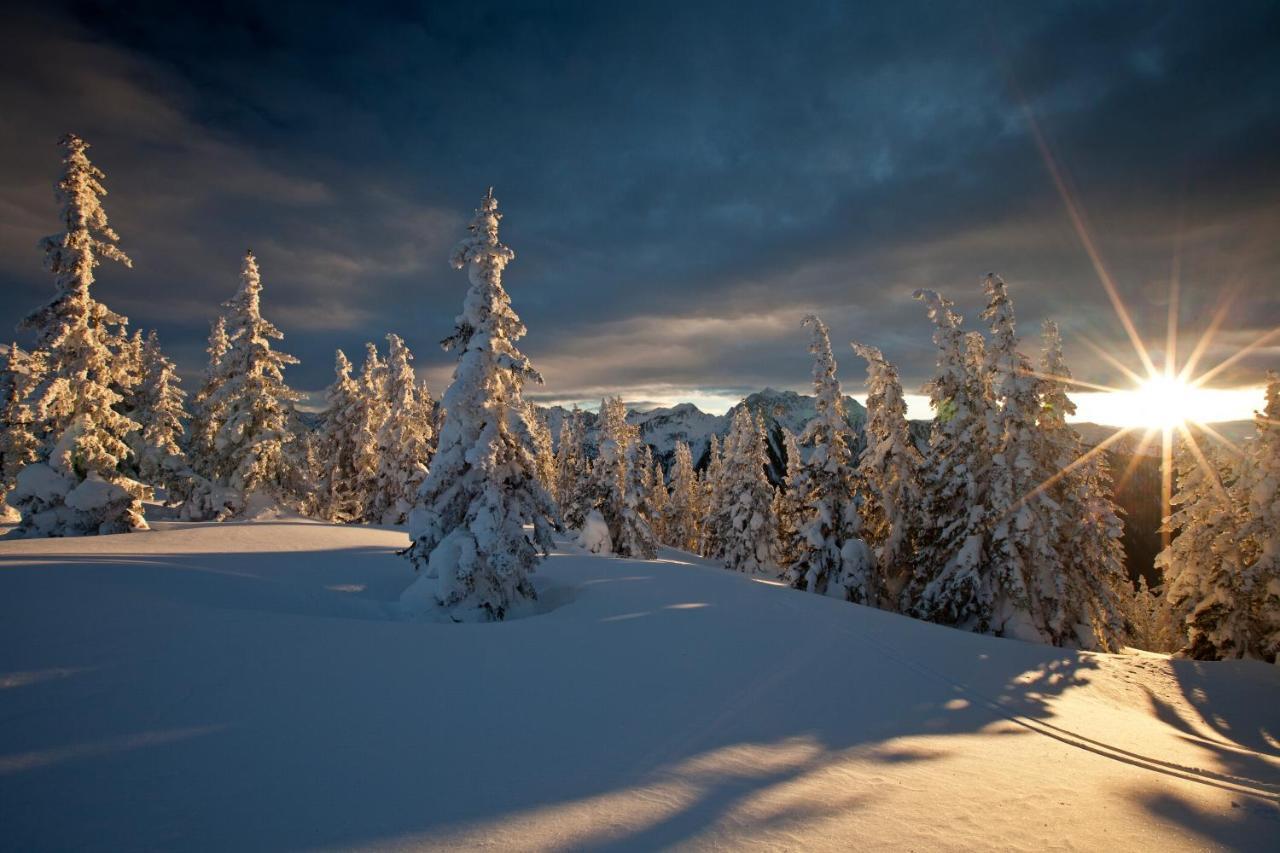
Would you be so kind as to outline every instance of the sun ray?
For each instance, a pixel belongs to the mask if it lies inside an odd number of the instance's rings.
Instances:
[[[1200,448],[1192,432],[1184,426],[1179,428],[1187,444],[1201,469],[1209,476],[1215,491],[1224,504],[1229,502],[1229,498],[1216,470],[1210,464]]]
[[[1200,375],[1192,384],[1196,386],[1201,386],[1217,375],[1243,358],[1251,352],[1276,337],[1280,334],[1280,327],[1276,327],[1253,341],[1253,342],[1238,350],[1215,367]]]
[[[1167,380],[1174,381],[1175,366],[1177,359],[1177,330],[1179,315],[1180,287],[1180,251],[1176,248],[1171,273],[1169,299],[1166,328],[1166,349],[1164,359],[1164,374]]]
[[[1070,377],[1048,374],[1032,369],[1022,369],[1018,373],[1033,377],[1080,387],[1103,392],[1114,393],[1122,390],[1114,387],[1080,380]]]
[[[1178,377],[1183,382],[1189,381],[1204,354],[1207,350],[1230,310],[1239,291],[1239,287],[1231,289],[1217,309],[1205,331],[1200,337],[1191,352]]]
[[[1078,237],[1090,260],[1135,351],[1149,375],[1156,375],[1157,371],[1113,280],[1095,244],[1080,206],[1065,181],[1054,157],[1027,102],[1022,98],[1021,107],[1036,145],[1054,184],[1063,202]]]
[[[1145,381],[1144,377],[1134,371],[1090,338],[1082,334],[1077,337],[1099,356],[1124,374],[1136,385]]]

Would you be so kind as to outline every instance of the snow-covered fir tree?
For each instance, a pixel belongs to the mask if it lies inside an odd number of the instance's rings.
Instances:
[[[717,521],[713,521],[713,517],[717,517],[723,502],[721,495],[721,486],[723,482],[723,459],[722,444],[718,436],[714,434],[710,437],[707,455],[707,464],[701,474],[701,541],[699,551],[702,556],[712,559],[720,559],[723,555],[723,543],[720,537],[722,525]]]
[[[432,420],[422,417],[423,407],[417,398],[420,392],[411,363],[412,355],[400,336],[387,334],[388,354],[385,379],[386,413],[377,435],[378,457],[371,521],[379,521],[384,524],[404,524],[427,472],[433,450],[434,432]]]
[[[1171,653],[1181,649],[1184,642],[1183,632],[1162,589],[1151,589],[1145,577],[1140,575],[1136,587],[1128,598],[1123,600],[1124,611],[1129,630],[1129,642],[1134,647],[1154,652]]]
[[[502,619],[520,602],[537,597],[530,576],[541,556],[549,553],[556,509],[537,477],[533,457],[510,427],[511,415],[523,413],[522,391],[525,383],[542,379],[515,344],[527,331],[513,310],[501,280],[504,269],[515,254],[498,240],[500,216],[497,201],[489,190],[469,227],[470,235],[453,251],[453,266],[467,269],[470,285],[453,333],[443,345],[460,353],[452,382],[442,399],[444,417],[438,449],[410,520],[412,543],[405,554],[433,583],[427,590],[438,605],[448,608],[456,619]],[[426,604],[421,579],[406,594],[407,601]],[[523,528],[532,524],[532,539]]]
[[[656,553],[656,543],[647,518],[643,492],[648,472],[636,470],[643,463],[636,446],[639,442],[638,430],[626,422],[626,408],[619,396],[602,400],[600,412],[600,430],[598,456],[591,467],[597,501],[596,506],[607,526],[614,553],[619,556],[652,559]]]
[[[656,542],[661,543],[666,542],[666,508],[670,497],[664,471],[661,462],[653,460],[653,455],[649,447],[646,443],[643,447],[650,464],[650,475],[647,481],[647,493],[650,523]]]
[[[880,596],[870,549],[862,538],[855,473],[852,456],[853,437],[850,433],[826,325],[811,314],[803,320],[811,332],[810,351],[814,358],[813,373],[816,413],[799,439],[800,444],[811,448],[807,466],[806,511],[799,527],[800,541],[799,552],[786,578],[795,588],[842,598],[857,603],[876,605]]]
[[[625,510],[619,536],[613,540],[615,553],[640,559],[656,559],[658,540],[651,520],[655,514],[651,500],[652,490],[652,455],[650,449],[640,440],[637,433],[627,450],[626,489],[624,494]]]
[[[226,304],[228,347],[218,366],[217,389],[210,394],[205,405],[212,423],[218,424],[213,446],[212,476],[234,495],[235,512],[243,512],[256,502],[277,502],[284,499],[289,475],[286,445],[291,439],[290,425],[293,415],[293,403],[300,398],[284,381],[284,368],[298,363],[296,358],[273,348],[273,341],[283,340],[283,334],[261,314],[262,283],[256,259],[251,251],[244,256],[237,295]]]
[[[367,341],[365,358],[356,381],[360,393],[359,424],[355,435],[354,464],[356,475],[355,489],[364,499],[360,519],[366,522],[380,522],[383,508],[380,504],[379,473],[382,450],[379,443],[380,434],[389,412],[388,397],[387,368],[374,343]]]
[[[996,634],[1027,640],[1063,644],[1076,636],[1076,626],[1067,613],[1072,603],[1059,546],[1061,508],[1048,489],[1040,488],[1059,470],[1038,426],[1040,383],[1026,357],[1019,352],[1012,302],[1002,278],[990,274],[983,283],[989,302],[982,315],[991,325],[991,340],[986,355],[988,373],[997,405],[988,410],[988,428],[993,450],[989,472],[990,529],[984,571],[991,585],[992,606],[988,616],[989,629]]]
[[[702,502],[701,488],[688,444],[683,441],[676,441],[671,472],[669,494],[663,510],[663,522],[664,542],[677,549],[690,552],[697,552],[701,536]]]
[[[800,531],[807,517],[807,502],[809,490],[808,473],[802,456],[797,437],[791,430],[783,427],[783,447],[785,455],[785,476],[781,488],[777,490],[774,503],[774,512],[777,528],[777,557],[779,565],[788,571],[801,559],[803,544]]]
[[[226,318],[220,314],[212,324],[207,347],[208,360],[201,386],[192,398],[188,450],[188,455],[194,470],[205,478],[215,477],[214,468],[216,463],[215,440],[220,425],[209,402],[223,381],[222,362],[230,347],[226,329]]]
[[[723,459],[715,492],[717,500],[709,509],[707,523],[720,547],[719,558],[726,568],[752,574],[776,574],[775,545],[775,523],[772,512],[774,492],[765,472],[768,462],[763,425],[744,405],[735,410],[729,433],[723,445]]]
[[[1176,533],[1169,547],[1158,556],[1157,565],[1164,570],[1166,594],[1175,613],[1183,617],[1186,633],[1182,654],[1197,659],[1255,658],[1275,663],[1280,646],[1280,481],[1280,378],[1273,372],[1268,377],[1265,408],[1257,414],[1255,435],[1244,444],[1243,457],[1233,465],[1222,451],[1210,445],[1200,447],[1189,433],[1179,453],[1174,510],[1165,527]]]
[[[1183,625],[1186,641],[1181,651],[1188,656],[1200,659],[1242,656],[1248,629],[1247,598],[1243,586],[1243,561],[1239,531],[1244,522],[1244,508],[1231,499],[1236,473],[1224,453],[1211,444],[1193,448],[1189,441],[1182,441],[1175,456],[1176,488],[1171,500],[1171,511],[1162,529],[1174,534],[1170,543],[1156,558],[1156,565],[1163,573],[1163,586],[1175,616]]]
[[[142,379],[137,394],[137,418],[142,425],[135,449],[139,460],[138,467],[142,479],[150,485],[163,487],[178,495],[185,495],[189,489],[190,467],[181,445],[184,436],[186,413],[184,402],[186,394],[180,387],[175,364],[162,352],[156,333],[152,331],[146,339],[142,355]]]
[[[1245,656],[1276,662],[1280,647],[1280,373],[1273,371],[1268,373],[1264,408],[1255,417],[1256,435],[1246,445],[1246,455],[1238,486],[1237,499],[1243,501],[1246,512],[1239,534],[1244,544],[1246,559],[1244,584],[1248,595],[1250,624],[1247,634],[1237,646]]]
[[[544,487],[554,500],[558,500],[556,489],[556,461],[550,429],[544,411],[531,402],[526,402],[525,422],[529,424],[530,432],[529,438],[538,476]]]
[[[584,442],[586,428],[583,413],[576,407],[562,420],[556,456],[556,485],[555,494],[560,510],[563,524],[570,530],[581,530],[588,514],[594,509],[596,498],[590,461],[587,457]]]
[[[1041,461],[1039,476],[1057,508],[1058,539],[1054,546],[1063,575],[1053,587],[1054,595],[1042,598],[1043,628],[1053,644],[1117,651],[1125,642],[1125,607],[1134,594],[1126,569],[1122,542],[1123,524],[1111,496],[1111,480],[1103,455],[1086,453],[1078,434],[1065,420],[1076,410],[1066,391],[1071,375],[1063,357],[1061,339],[1056,323],[1045,321],[1042,328],[1043,347],[1039,384],[1039,409],[1036,458]],[[1040,584],[1049,580],[1040,574]]]
[[[35,435],[35,417],[28,399],[32,392],[39,384],[42,372],[36,360],[20,350],[16,344],[10,344],[5,356],[3,370],[0,374],[0,520],[8,522],[19,521],[20,515],[5,502],[15,486],[18,473],[26,466],[36,461],[40,444]]]
[[[880,607],[896,609],[913,571],[917,536],[920,528],[923,499],[921,477],[924,461],[910,434],[906,403],[896,369],[876,347],[854,343],[853,350],[867,362],[867,420],[864,429],[867,443],[858,461],[858,478],[865,488],[866,498],[862,511],[864,537],[873,550],[880,589]]]
[[[122,401],[121,387],[129,381],[118,356],[127,320],[96,300],[91,293],[95,267],[105,258],[130,266],[130,260],[117,245],[118,235],[111,229],[101,202],[103,173],[88,160],[86,143],[74,134],[62,138],[64,173],[55,188],[64,230],[41,241],[47,267],[55,278],[55,297],[25,319],[23,325],[36,333],[35,350],[48,369],[31,397],[42,435],[38,461],[22,468],[9,502],[23,514],[16,534],[28,536],[84,535],[146,529],[140,502],[151,490],[120,472],[132,462],[127,437],[141,426],[116,410]]]
[[[990,631],[995,593],[986,570],[986,534],[989,518],[987,488],[991,456],[987,427],[988,415],[993,406],[981,368],[980,338],[966,338],[951,302],[932,290],[917,290],[914,297],[924,302],[935,328],[933,339],[938,349],[935,377],[925,386],[934,414],[923,479],[924,505],[916,567],[903,599],[903,610],[921,618],[983,632]]]
[[[320,475],[316,510],[321,517],[334,522],[359,522],[364,510],[365,497],[360,491],[355,463],[357,438],[363,421],[362,401],[359,387],[351,375],[352,365],[340,348],[335,354],[335,379],[326,392],[326,407],[324,411],[319,441]]]

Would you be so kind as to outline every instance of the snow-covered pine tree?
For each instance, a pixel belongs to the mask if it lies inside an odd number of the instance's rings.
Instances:
[[[990,464],[990,446],[985,424],[993,404],[986,390],[988,383],[981,371],[980,338],[967,338],[961,327],[961,317],[952,310],[953,303],[932,290],[916,290],[915,298],[924,302],[935,328],[933,339],[938,351],[935,377],[924,387],[935,412],[923,477],[925,511],[922,519],[916,567],[903,598],[902,610],[925,619],[984,632],[991,630],[991,613],[995,596],[985,571],[988,512],[987,482]]]
[[[720,537],[723,524],[720,518],[722,504],[723,458],[722,443],[717,435],[713,434],[710,439],[707,454],[708,462],[701,474],[701,528],[702,536],[699,550],[702,556],[711,559],[719,559],[724,555],[723,542]]]
[[[554,500],[558,501],[556,490],[556,461],[551,434],[545,413],[542,409],[530,401],[525,404],[525,421],[529,424],[530,430],[529,438],[536,465],[536,470],[541,483]]]
[[[1087,458],[1078,433],[1065,420],[1076,411],[1066,391],[1071,375],[1062,353],[1061,337],[1055,322],[1045,321],[1042,328],[1043,349],[1040,369],[1039,394],[1040,406],[1035,457],[1044,461],[1036,476],[1045,477],[1046,489],[1057,506],[1058,541],[1055,546],[1063,576],[1054,589],[1056,595],[1042,599],[1044,628],[1054,644],[1116,651],[1124,644],[1126,603],[1133,598],[1133,588],[1127,574],[1122,542],[1123,524],[1111,496],[1111,482],[1105,459],[1099,452]],[[1048,579],[1039,574],[1041,584]]]
[[[170,502],[177,495],[184,495],[189,491],[191,475],[190,465],[181,447],[186,416],[184,401],[186,394],[180,387],[175,364],[161,350],[157,335],[153,330],[146,338],[142,354],[142,379],[137,394],[137,416],[142,428],[136,448],[139,461],[139,472],[144,482],[170,490]]]
[[[1163,571],[1163,586],[1176,619],[1183,624],[1186,641],[1181,651],[1186,656],[1206,660],[1242,656],[1248,632],[1248,595],[1242,582],[1244,564],[1239,533],[1245,521],[1245,508],[1234,501],[1237,472],[1223,453],[1213,445],[1201,446],[1199,454],[1184,438],[1175,456],[1176,488],[1171,501],[1171,512],[1161,529],[1174,534],[1169,546],[1156,557],[1156,566]]]
[[[591,465],[584,446],[585,424],[582,412],[576,407],[562,419],[556,458],[556,494],[563,524],[570,530],[581,530],[589,513],[594,509],[596,501]]]
[[[921,477],[924,461],[910,434],[906,403],[896,369],[876,347],[854,343],[853,350],[867,362],[867,419],[865,427],[866,445],[859,458],[858,477],[867,492],[862,511],[864,537],[873,550],[880,590],[880,607],[896,610],[913,571],[916,545],[924,499]]]
[[[656,543],[645,513],[643,493],[648,471],[636,470],[643,460],[638,456],[639,430],[626,422],[626,410],[621,398],[616,396],[602,400],[599,418],[600,427],[598,456],[591,468],[598,509],[607,526],[614,553],[619,556],[652,559],[656,553]]]
[[[785,455],[785,477],[781,488],[777,490],[774,503],[774,513],[777,525],[777,560],[782,569],[789,571],[801,557],[803,544],[800,531],[807,517],[807,501],[809,489],[808,474],[796,436],[791,430],[783,427],[783,447]]]
[[[1164,572],[1166,593],[1176,614],[1183,615],[1187,633],[1181,654],[1197,659],[1257,658],[1275,663],[1280,646],[1280,474],[1280,376],[1269,373],[1265,409],[1256,416],[1256,433],[1243,447],[1243,458],[1232,466],[1221,450],[1205,445],[1198,457],[1188,435],[1178,456],[1178,486],[1173,501],[1175,509],[1165,526],[1177,534],[1156,560]]]
[[[379,442],[380,433],[389,413],[387,390],[387,368],[374,343],[367,341],[365,358],[356,381],[360,394],[360,422],[355,434],[354,463],[356,474],[355,487],[363,502],[360,521],[377,523],[381,520],[382,508],[379,504],[378,482],[380,461],[383,452]]]
[[[663,544],[666,540],[666,509],[670,496],[665,476],[661,462],[654,460],[651,450],[647,444],[643,446],[651,462],[651,473],[647,481],[648,493],[649,520],[656,542]]]
[[[818,318],[810,314],[803,321],[811,330],[810,351],[814,358],[813,375],[816,414],[799,438],[799,444],[812,448],[807,464],[808,490],[805,501],[807,509],[799,528],[801,542],[797,559],[788,571],[787,579],[795,588],[846,599],[856,603],[877,605],[880,595],[870,550],[862,538],[855,473],[852,456],[853,437],[850,433],[826,325]]]
[[[364,497],[359,490],[355,465],[356,439],[362,424],[363,414],[360,388],[351,375],[352,366],[342,349],[337,349],[335,357],[335,379],[326,392],[327,405],[323,415],[319,444],[322,474],[318,477],[320,494],[316,502],[316,508],[319,515],[327,520],[345,523],[359,521],[364,511]]]
[[[137,328],[131,335],[120,335],[111,347],[115,355],[119,379],[117,388],[122,398],[116,409],[127,417],[139,423],[144,423],[141,413],[144,404],[141,398],[141,388],[144,381],[147,368],[145,351],[146,343],[142,330]],[[130,459],[130,474],[137,475],[139,459],[136,446],[139,435],[136,433],[131,435],[127,441],[134,452]]]
[[[289,472],[285,446],[290,440],[293,405],[300,397],[284,381],[284,368],[298,363],[297,358],[274,349],[272,342],[282,340],[284,335],[261,314],[262,283],[256,259],[250,250],[244,257],[237,296],[223,305],[227,310],[228,348],[218,366],[217,389],[210,394],[206,403],[210,421],[218,426],[214,439],[212,472],[218,484],[231,490],[236,514],[250,509],[253,503],[275,503],[284,499]]]
[[[456,268],[467,267],[470,286],[453,333],[443,346],[460,351],[453,379],[442,400],[444,418],[438,449],[410,520],[412,543],[405,553],[414,566],[436,582],[423,590],[421,579],[406,592],[406,601],[424,604],[427,591],[438,605],[450,609],[455,619],[503,619],[517,603],[537,597],[529,576],[540,558],[549,552],[556,508],[537,477],[533,457],[509,426],[512,413],[523,413],[522,390],[526,381],[542,379],[515,344],[526,333],[501,282],[503,270],[515,254],[497,239],[501,214],[490,188],[469,227],[470,234],[455,250],[451,261]],[[532,540],[523,529],[532,524]]]
[[[34,389],[39,385],[42,371],[36,359],[24,353],[14,343],[9,345],[0,379],[0,521],[17,522],[21,516],[6,502],[16,483],[17,475],[23,468],[37,460],[40,444],[34,433],[35,417],[28,399]]]
[[[208,360],[201,386],[193,396],[191,403],[191,419],[188,443],[188,456],[194,470],[202,476],[208,478],[215,476],[213,472],[216,456],[214,446],[216,436],[220,426],[210,405],[210,399],[223,382],[222,363],[230,347],[226,329],[226,317],[219,315],[211,326],[207,349]]]
[[[431,420],[423,417],[417,398],[418,390],[412,365],[412,354],[399,336],[388,333],[388,357],[386,369],[386,414],[377,437],[379,452],[377,475],[374,488],[374,515],[370,520],[388,524],[402,524],[406,521],[428,469],[433,448],[434,432]]]
[[[1175,652],[1182,648],[1185,637],[1174,616],[1168,600],[1161,589],[1151,590],[1144,576],[1140,575],[1136,587],[1128,598],[1122,600],[1129,629],[1129,641],[1132,646],[1149,651],[1168,653]]]
[[[119,389],[128,380],[116,355],[128,320],[94,299],[90,291],[96,267],[103,258],[131,266],[129,259],[117,245],[118,235],[110,228],[102,203],[104,174],[88,160],[87,144],[74,134],[60,140],[65,151],[63,176],[55,187],[64,231],[41,240],[47,267],[55,276],[55,298],[25,318],[22,326],[36,331],[36,351],[48,370],[31,398],[43,437],[38,460],[21,470],[9,502],[23,514],[17,536],[84,535],[146,529],[140,502],[151,490],[120,472],[132,461],[127,439],[140,425],[116,410],[123,399]]]
[[[1060,552],[1060,507],[1049,490],[1039,488],[1059,470],[1038,426],[1040,381],[1018,348],[1013,307],[1002,278],[989,274],[983,283],[989,302],[982,315],[991,325],[991,341],[986,353],[987,367],[997,405],[989,410],[988,432],[994,442],[989,475],[990,524],[985,571],[990,580],[993,596],[988,628],[995,634],[1032,641],[1060,643],[1075,639],[1075,626],[1066,615],[1070,597]]]
[[[626,488],[623,498],[625,506],[619,536],[613,539],[615,554],[648,560],[655,559],[657,554],[657,538],[650,520],[653,516],[653,507],[650,501],[652,486],[652,454],[647,445],[639,439],[638,432],[633,432],[635,436],[627,449]]]
[[[701,488],[688,443],[677,440],[674,451],[674,458],[671,473],[669,494],[663,512],[663,528],[665,544],[683,551],[698,552],[701,532]]]
[[[760,419],[752,416],[744,405],[735,409],[729,433],[724,443],[722,469],[716,491],[718,501],[709,514],[708,524],[714,526],[716,539],[721,545],[720,558],[726,569],[755,574],[776,574],[777,563],[774,556],[776,533],[772,510],[774,493],[765,470],[768,463],[763,425]]]
[[[1237,494],[1245,508],[1245,519],[1238,534],[1245,544],[1246,563],[1244,583],[1249,599],[1250,626],[1247,635],[1237,646],[1245,656],[1276,662],[1280,653],[1280,372],[1268,372],[1264,409],[1255,415],[1256,434],[1246,446],[1246,454]]]

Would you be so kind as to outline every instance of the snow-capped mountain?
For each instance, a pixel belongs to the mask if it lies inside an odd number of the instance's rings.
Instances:
[[[653,450],[655,457],[669,470],[677,441],[687,442],[697,466],[704,466],[712,434],[722,438],[728,433],[735,411],[744,406],[754,415],[759,414],[764,422],[769,444],[771,475],[780,478],[784,463],[782,444],[783,428],[799,434],[816,413],[815,397],[767,388],[748,396],[723,415],[708,414],[689,402],[670,407],[628,411],[628,421],[640,429],[641,437]],[[861,403],[846,395],[845,400],[847,419],[857,439],[855,450],[860,449],[866,412]],[[570,411],[560,406],[545,409],[552,434],[558,438],[562,423]],[[588,427],[586,443],[590,452],[594,452],[597,430],[595,412],[584,412]]]

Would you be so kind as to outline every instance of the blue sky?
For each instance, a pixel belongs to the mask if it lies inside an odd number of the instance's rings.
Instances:
[[[505,211],[504,238],[516,252],[506,283],[530,333],[523,346],[548,379],[542,399],[589,399],[614,390],[633,400],[723,400],[764,386],[803,389],[809,374],[802,315],[814,310],[830,324],[847,391],[860,391],[862,368],[843,343],[853,338],[882,347],[914,391],[933,364],[928,321],[910,292],[924,286],[948,293],[976,329],[984,274],[996,270],[1010,283],[1024,337],[1033,338],[1045,316],[1059,320],[1076,374],[1093,382],[1118,383],[1122,377],[1085,339],[1138,366],[1031,131],[1037,126],[1145,339],[1163,339],[1171,273],[1180,278],[1184,353],[1227,292],[1236,300],[1206,360],[1211,364],[1280,322],[1280,43],[1280,7],[1268,3],[478,4],[183,4],[9,4],[0,32],[0,327],[9,328],[50,289],[34,243],[56,227],[52,195],[61,132],[81,133],[108,177],[107,209],[135,268],[101,270],[97,295],[140,327],[155,328],[188,376],[199,370],[209,321],[235,288],[240,255],[251,246],[263,265],[265,311],[286,333],[286,348],[304,360],[289,379],[309,391],[329,382],[335,346],[357,357],[365,340],[401,333],[437,389],[448,378],[449,356],[439,351],[466,286],[446,259],[484,189],[492,183]],[[1273,344],[1218,376],[1219,385],[1255,384],[1280,355]]]

